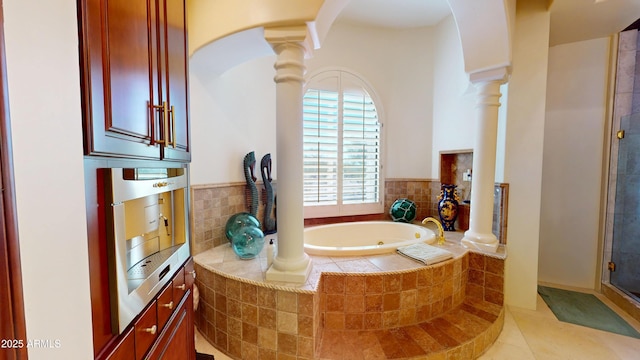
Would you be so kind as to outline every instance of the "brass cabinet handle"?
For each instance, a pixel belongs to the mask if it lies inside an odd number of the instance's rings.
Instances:
[[[166,137],[168,123],[167,104],[163,101],[162,105],[153,105],[153,108],[161,111],[163,115],[163,126],[162,133],[166,134],[164,139],[159,139],[155,140],[155,143],[163,144],[167,144]]]
[[[173,305],[174,305],[173,301],[170,301],[170,302],[166,304],[162,304],[161,306],[165,307],[171,310],[172,308],[173,310]]]
[[[170,145],[174,148],[176,147],[176,135],[175,131],[176,127],[175,116],[174,106],[172,105],[169,111],[170,111],[171,115],[171,126],[172,130],[171,135],[171,142],[167,144]]]
[[[162,143],[164,144],[168,144],[168,123],[169,119],[168,112],[167,104],[164,100],[162,104],[163,111],[162,109],[163,113],[164,138]]]
[[[185,284],[181,284],[181,285],[176,286],[176,288],[184,291],[186,289],[186,285]]]
[[[152,334],[150,335],[154,335],[155,334],[157,330],[157,326],[155,325],[151,326],[153,327],[147,328],[142,329],[143,332],[146,332]]]
[[[189,272],[193,278],[194,280],[196,277],[196,272],[197,271],[193,270]]]

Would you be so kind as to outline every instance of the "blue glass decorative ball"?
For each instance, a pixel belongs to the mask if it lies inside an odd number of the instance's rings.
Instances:
[[[395,201],[390,208],[389,213],[393,221],[400,222],[411,223],[415,218],[417,214],[417,208],[414,202],[406,198],[402,198]]]
[[[231,245],[234,252],[242,259],[251,259],[257,256],[261,251],[264,246],[265,241],[264,239],[264,235],[261,229],[257,227],[249,225],[250,226],[244,226],[238,229],[234,234],[232,238]]]
[[[230,243],[234,235],[238,230],[244,226],[252,226],[256,227],[260,229],[261,227],[259,220],[251,214],[247,212],[241,212],[231,216],[226,223],[225,230],[225,234]]]

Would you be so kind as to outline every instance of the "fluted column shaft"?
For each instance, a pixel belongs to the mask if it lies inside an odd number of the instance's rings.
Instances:
[[[304,64],[305,46],[304,42],[307,36],[306,25],[265,29],[265,37],[278,56],[274,66],[276,73],[274,80],[276,84],[276,141],[277,159],[276,164],[278,188],[277,202],[278,236],[277,255],[274,259],[272,267],[266,273],[267,280],[294,282],[305,282],[311,267],[310,257],[304,253],[303,180],[303,142],[302,105],[305,68]]]

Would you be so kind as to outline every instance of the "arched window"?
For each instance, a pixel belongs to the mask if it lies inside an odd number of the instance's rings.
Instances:
[[[383,212],[382,194],[384,183],[381,173],[381,133],[382,127],[377,108],[370,89],[360,77],[342,70],[331,70],[321,72],[310,78],[307,82],[303,99],[304,189],[305,218],[352,215],[378,213]]]

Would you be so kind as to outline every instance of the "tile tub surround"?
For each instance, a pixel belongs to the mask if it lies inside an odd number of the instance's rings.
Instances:
[[[429,348],[432,355],[423,352],[422,356],[445,356],[449,353],[478,356],[496,339],[502,327],[503,317],[502,291],[504,259],[469,252],[454,242],[448,242],[446,247],[456,254],[454,259],[428,267],[394,253],[367,257],[333,258],[312,256],[313,266],[312,273],[305,285],[265,282],[266,260],[264,252],[253,260],[239,260],[226,244],[196,256],[197,284],[200,290],[201,299],[196,316],[196,324],[204,336],[221,351],[236,359],[258,358],[296,358],[301,359],[326,358],[330,343],[339,338],[361,338],[360,334],[377,335],[411,331],[422,339],[438,337],[428,325],[431,320],[437,323],[436,328],[449,328],[461,337],[451,340],[447,348],[432,342]],[[478,312],[493,320],[489,322],[469,313]],[[460,237],[462,233],[449,233],[447,237]],[[469,319],[452,315],[464,313]],[[421,326],[424,333],[417,334]],[[465,326],[473,328],[461,331]],[[465,332],[473,335],[461,336]]]
[[[440,192],[440,183],[438,180],[422,179],[414,179],[393,178],[385,180],[384,199],[384,206],[386,219],[390,219],[388,211],[392,204],[399,198],[407,198],[411,200],[416,204],[417,210],[416,219],[420,220],[430,216],[437,216],[438,212],[437,207],[437,198]]]
[[[242,182],[233,182],[235,183],[191,185],[191,202],[193,218],[192,232],[193,236],[193,253],[198,254],[228,242],[223,232],[228,218],[236,213],[248,211],[245,192],[246,183]],[[397,198],[408,198],[416,203],[418,210],[417,219],[422,219],[428,216],[437,216],[437,198],[440,187],[439,181],[424,179],[387,179],[385,183],[384,200],[385,213],[343,218],[308,219],[304,224],[322,224],[349,221],[364,220],[390,220],[387,211]],[[258,180],[257,185],[261,197],[258,209],[258,218],[262,223],[264,207],[264,203],[262,195],[263,189],[262,183]],[[275,179],[272,186],[277,187]]]
[[[191,185],[192,229],[192,248],[193,254],[198,254],[228,242],[224,233],[226,222],[233,214],[248,211],[245,192],[246,183],[242,182],[235,183],[195,185]],[[354,221],[381,220],[391,220],[387,212],[395,200],[399,198],[408,198],[415,202],[418,210],[416,220],[421,220],[429,216],[438,218],[437,203],[437,198],[440,192],[440,182],[436,180],[422,179],[385,179],[384,206],[385,212],[378,214],[310,219],[305,219],[305,226]],[[506,200],[501,200],[500,205],[494,209],[494,220],[499,213],[506,214]],[[261,194],[258,211],[258,218],[262,223],[264,207],[264,201]],[[260,181],[257,185],[260,195],[263,189]],[[506,235],[506,218],[502,230]],[[275,179],[271,184],[277,187]],[[496,187],[502,185],[496,183]]]
[[[192,232],[193,236],[192,248],[194,255],[212,248],[228,242],[224,232],[227,220],[233,215],[242,212],[248,212],[249,208],[246,183],[235,183],[196,185],[191,185],[191,203],[193,218]],[[256,182],[259,195],[258,210],[256,216],[261,223],[263,222],[266,197],[262,181]],[[275,179],[272,183],[275,192],[277,188]]]

